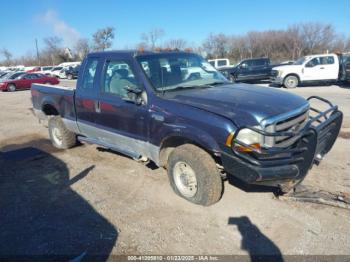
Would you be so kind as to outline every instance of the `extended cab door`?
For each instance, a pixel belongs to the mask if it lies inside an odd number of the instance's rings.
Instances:
[[[80,133],[90,138],[96,138],[96,125],[95,121],[97,112],[99,112],[99,105],[97,97],[98,93],[98,71],[100,68],[100,59],[96,57],[89,57],[85,60],[82,73],[78,79],[77,88],[75,94],[75,105],[76,111],[77,123]]]
[[[316,57],[307,62],[304,68],[303,81],[311,81],[338,79],[339,70],[339,66],[338,59],[335,59],[335,56],[329,55],[331,56],[324,56]]]
[[[134,65],[134,61],[130,60],[126,57],[118,56],[118,58],[113,58],[105,60],[102,72],[100,91],[99,98],[100,106],[100,110],[96,117],[96,123],[99,130],[99,140],[117,149],[122,152],[137,156],[140,155],[149,155],[149,150],[147,140],[148,106],[144,103],[137,103],[129,98],[130,94],[127,89],[139,90],[139,95],[145,89],[139,80]]]

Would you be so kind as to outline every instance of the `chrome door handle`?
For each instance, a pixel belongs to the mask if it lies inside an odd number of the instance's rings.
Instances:
[[[324,67],[319,68],[322,69],[324,69]]]

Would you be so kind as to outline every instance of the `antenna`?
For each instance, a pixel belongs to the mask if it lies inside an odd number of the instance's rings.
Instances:
[[[38,65],[40,66],[41,65],[40,60],[39,54],[38,43],[37,38],[35,38],[35,42],[36,50]]]

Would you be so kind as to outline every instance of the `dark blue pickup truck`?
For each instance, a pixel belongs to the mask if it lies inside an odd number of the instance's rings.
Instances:
[[[201,57],[193,53],[185,52],[169,52],[111,51],[90,54],[83,62],[80,70],[76,89],[38,84],[32,86],[32,100],[35,114],[43,121],[48,121],[49,134],[54,146],[65,149],[75,146],[78,141],[96,144],[122,153],[140,161],[153,161],[157,166],[166,168],[172,188],[180,196],[196,204],[210,205],[220,200],[223,190],[223,182],[229,175],[242,180],[246,183],[279,187],[283,193],[291,189],[304,178],[314,163],[318,163],[334,144],[342,124],[342,114],[335,105],[328,101],[318,97],[303,98],[286,91],[243,84],[232,84]],[[328,108],[322,111],[311,106],[314,100],[319,100]]]

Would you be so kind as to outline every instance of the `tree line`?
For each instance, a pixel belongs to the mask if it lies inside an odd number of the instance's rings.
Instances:
[[[138,48],[153,50],[160,48],[165,49],[191,49],[207,58],[228,58],[234,63],[247,58],[268,57],[273,61],[294,60],[302,56],[311,54],[331,52],[350,52],[350,38],[337,32],[333,25],[313,22],[290,25],[287,29],[281,30],[251,31],[241,35],[231,35],[220,33],[210,33],[206,39],[201,44],[196,46],[181,38],[164,40],[165,32],[162,28],[156,28],[144,33],[140,37],[140,42],[135,44],[132,48],[140,49]],[[63,47],[63,39],[56,36],[50,37],[44,39],[44,48],[41,49],[38,55],[30,53],[19,58],[14,59],[12,54],[8,50],[4,48],[0,51],[0,55],[3,59],[0,64],[8,66],[16,64],[29,65],[55,65],[62,62],[82,60],[90,51],[101,51],[111,48],[116,33],[114,27],[107,27],[98,30],[92,35],[91,39],[85,38],[79,39],[73,47]]]

